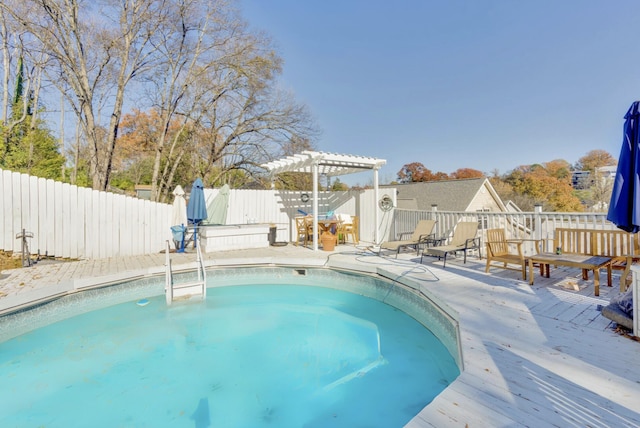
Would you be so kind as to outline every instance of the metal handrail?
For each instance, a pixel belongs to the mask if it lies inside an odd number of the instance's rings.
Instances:
[[[198,281],[202,283],[202,297],[204,301],[206,298],[206,271],[204,267],[204,263],[201,251],[201,244],[196,247],[196,261],[198,265]]]
[[[169,242],[167,239],[166,243],[165,254],[166,254],[165,261],[165,289],[166,303],[169,305],[173,302],[173,283],[171,267],[170,250]]]

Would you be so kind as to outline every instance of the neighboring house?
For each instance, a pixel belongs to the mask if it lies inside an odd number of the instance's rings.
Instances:
[[[571,181],[572,179],[572,187],[575,189],[585,189],[589,188],[591,184],[590,173],[589,171],[573,171]]]
[[[507,209],[488,179],[484,177],[483,178],[421,182],[401,184],[385,185],[380,185],[381,193],[384,193],[385,189],[396,188],[397,207],[402,209],[417,210],[432,210],[435,205],[439,211],[496,212],[506,212]]]
[[[593,185],[594,179],[589,171],[572,171],[572,187],[575,189],[587,189]],[[608,181],[612,183],[615,177],[617,170],[617,164],[612,166],[605,166],[596,168],[597,175],[603,182],[605,185]]]
[[[600,175],[603,178],[609,178],[614,179],[617,172],[617,165],[612,165],[614,166],[605,166],[596,168],[596,170]]]

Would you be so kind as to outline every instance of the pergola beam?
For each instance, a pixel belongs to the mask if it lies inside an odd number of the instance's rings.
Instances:
[[[385,164],[387,160],[359,156],[310,151],[304,151],[301,153],[261,165],[270,172],[272,176],[282,173],[289,172],[311,173],[313,177],[313,215],[314,219],[313,234],[313,251],[318,249],[317,235],[318,209],[318,178],[320,174],[332,177],[362,172],[364,170],[374,170],[374,191],[376,205],[378,201],[378,170]],[[375,225],[374,236],[374,244],[378,245],[378,222],[379,216],[378,207],[374,204],[374,221]]]

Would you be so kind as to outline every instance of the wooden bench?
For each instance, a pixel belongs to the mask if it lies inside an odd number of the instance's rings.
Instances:
[[[626,278],[630,270],[630,263],[640,260],[640,248],[637,235],[617,229],[613,230],[580,229],[562,228],[556,228],[553,240],[553,251],[560,249],[561,254],[569,254],[598,256],[611,258],[611,269],[624,271],[620,280],[620,291],[626,290],[627,284]]]

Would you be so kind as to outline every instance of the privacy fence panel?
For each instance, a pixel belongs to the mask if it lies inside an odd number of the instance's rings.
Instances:
[[[24,231],[34,236],[27,239],[31,253],[60,258],[103,258],[154,253],[163,250],[165,241],[171,238],[170,229],[171,206],[107,192],[102,192],[77,186],[4,170],[0,170],[0,250],[18,253],[22,252],[22,240],[16,238]]]
[[[237,224],[266,223],[275,225],[277,229],[276,241],[283,242],[293,242],[296,238],[295,217],[305,213],[312,214],[312,195],[310,191],[254,190],[232,189],[229,196],[229,207],[227,217],[227,225]],[[323,216],[331,212],[335,214],[342,213],[360,216],[360,239],[365,242],[373,242],[375,224],[373,214],[374,209],[378,209],[373,190],[368,189],[363,191],[319,192],[318,199],[318,209],[319,215]],[[388,229],[393,217],[389,214],[379,214],[379,219],[385,220],[378,225],[380,232]],[[215,198],[220,189],[205,189],[205,196],[208,204]],[[305,195],[309,197],[308,201]]]
[[[172,206],[108,192],[99,191],[0,169],[0,250],[21,253],[21,240],[15,238],[23,229],[34,236],[27,240],[31,253],[58,258],[104,258],[155,253],[164,249],[166,240],[173,241],[170,228]],[[276,226],[276,242],[290,242],[296,239],[295,218],[302,212],[312,214],[312,191],[236,190],[230,192],[227,224],[269,223]],[[387,238],[393,226],[393,211],[381,212],[372,189],[335,192],[318,192],[318,212],[321,217],[329,213],[357,215],[360,221],[360,242],[373,243],[376,228],[379,234],[379,241]],[[208,204],[220,189],[205,189],[205,197]],[[377,225],[374,219],[375,210],[379,210]]]

